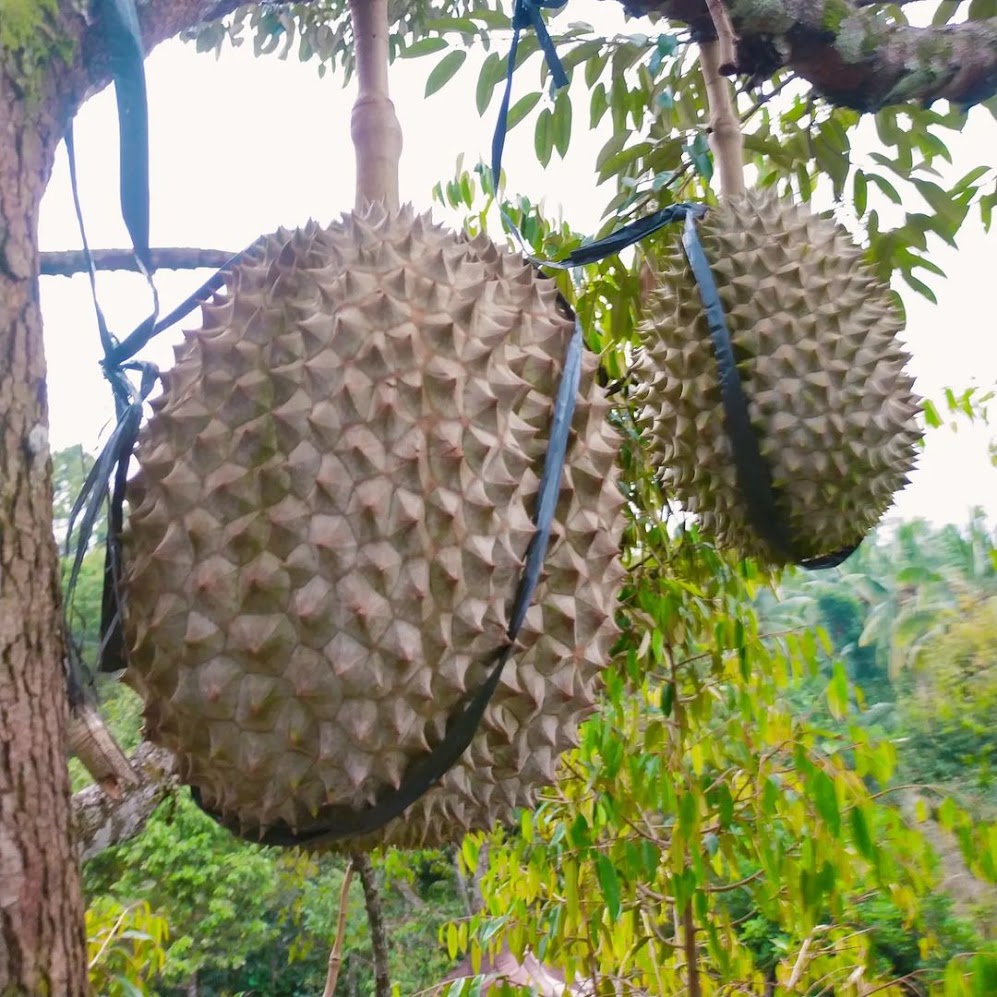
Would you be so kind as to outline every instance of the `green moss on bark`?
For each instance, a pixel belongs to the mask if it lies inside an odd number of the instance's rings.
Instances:
[[[58,27],[57,20],[59,11],[58,0],[0,0],[0,66],[28,97],[37,94],[45,73],[54,61],[70,62],[73,52],[73,44]]]

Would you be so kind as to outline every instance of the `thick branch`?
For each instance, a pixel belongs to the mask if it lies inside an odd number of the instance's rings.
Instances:
[[[789,67],[835,104],[871,111],[887,105],[944,99],[963,104],[976,104],[997,93],[997,18],[933,27],[890,26],[879,12],[864,6],[862,0],[728,0],[727,5],[738,38],[738,73],[766,78],[781,67]],[[712,23],[705,0],[629,0],[627,8],[636,13],[658,13],[671,20],[686,22],[707,36],[712,35]]]
[[[139,779],[99,713],[90,703],[83,703],[71,710],[67,732],[67,742],[70,752],[79,759],[105,795],[114,800],[120,800],[125,789],[138,784]]]
[[[154,810],[177,783],[173,770],[174,758],[168,751],[144,741],[132,756],[131,766],[141,776],[135,785],[125,788],[117,801],[108,797],[98,785],[92,785],[74,794],[72,801],[74,825],[80,860],[86,861],[105,849],[128,839],[139,833]]]
[[[402,132],[389,94],[388,81],[389,25],[387,0],[350,0],[350,10],[353,23],[359,92],[352,111],[351,132],[356,154],[356,206],[358,210],[372,202],[381,202],[390,210],[397,210],[399,203],[399,164],[402,147]]]
[[[224,250],[180,247],[151,249],[152,270],[176,270],[208,268],[217,270],[226,264],[233,254]],[[87,263],[82,250],[41,252],[40,274],[47,276],[68,276],[87,272]],[[90,251],[96,270],[140,272],[134,253],[127,249],[100,249]]]

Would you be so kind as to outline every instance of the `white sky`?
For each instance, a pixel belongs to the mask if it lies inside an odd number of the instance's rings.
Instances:
[[[176,41],[157,48],[146,64],[150,105],[152,245],[238,249],[280,225],[295,226],[312,217],[324,223],[353,206],[354,166],[348,123],[353,94],[333,78],[319,79],[313,64],[253,57],[249,44],[216,60]],[[907,339],[920,392],[940,402],[944,387],[997,386],[997,335],[993,291],[997,270],[997,231],[985,236],[975,210],[959,236],[959,252],[937,243],[931,257],[948,273],[948,281],[931,280],[940,301],[937,308],[900,286],[908,314]],[[442,54],[392,66],[392,93],[405,135],[401,177],[401,197],[429,209],[432,185],[451,178],[461,152],[468,167],[488,157],[499,92],[483,119],[476,114],[474,92],[480,60],[473,53],[457,77],[435,96],[424,99],[424,79]],[[43,278],[41,288],[48,362],[52,449],[80,442],[93,448],[111,415],[110,395],[98,369],[100,351],[86,277]],[[587,133],[588,96],[579,80],[575,90],[575,126],[567,161],[554,157],[545,171],[534,161],[532,117],[508,135],[504,164],[510,189],[563,212],[576,230],[593,231],[612,192],[610,183],[595,189],[594,158],[607,134]],[[962,523],[970,506],[979,503],[997,519],[997,471],[987,459],[988,428],[962,426],[957,434],[942,430],[929,433],[920,468],[896,505],[898,515]],[[78,117],[75,130],[80,191],[91,246],[108,248],[128,245],[118,206],[116,115],[111,89],[90,100]],[[124,336],[146,315],[149,301],[143,280],[133,275],[101,274],[100,299],[113,332]],[[63,153],[41,209],[42,249],[80,247]],[[954,156],[953,180],[980,163],[997,161],[997,124],[984,109],[975,109],[963,134],[945,138]],[[654,32],[642,21],[625,26],[617,5],[591,0],[571,0],[569,20],[585,20],[618,30]],[[196,287],[208,272],[157,273],[163,313]],[[164,335],[142,355],[168,367],[176,333]],[[516,94],[536,88],[536,60],[515,79]],[[196,327],[196,311],[181,326]]]

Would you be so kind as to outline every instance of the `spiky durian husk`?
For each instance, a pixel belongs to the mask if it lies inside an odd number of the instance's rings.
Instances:
[[[742,197],[723,200],[699,225],[701,240],[718,286],[761,453],[771,469],[778,505],[800,558],[822,556],[854,544],[877,523],[914,465],[919,402],[904,366],[908,358],[896,339],[902,325],[885,285],[872,275],[844,228],[770,192],[753,191]],[[776,565],[788,559],[757,534],[738,488],[731,446],[726,433],[715,356],[699,293],[678,239],[649,299],[642,324],[645,415],[653,452],[666,486],[721,544]]]
[[[439,740],[458,699],[481,683],[504,637],[527,545],[557,384],[572,323],[559,305],[554,283],[486,239],[458,236],[405,209],[391,215],[376,207],[323,230],[316,225],[268,237],[231,273],[226,293],[203,307],[203,329],[187,336],[139,444],[125,547],[129,680],[144,697],[147,735],[177,753],[184,779],[199,788],[207,806],[250,831],[282,820],[296,830],[310,830],[325,803],[361,807],[402,779],[409,764]],[[470,748],[438,785],[379,833],[357,844],[434,845],[506,818],[553,778],[557,755],[575,743],[578,724],[590,710],[614,632],[613,607],[620,576],[616,537],[621,498],[615,479],[616,437],[606,423],[607,403],[593,381],[594,359],[587,357],[544,581],[521,629],[517,649]]]

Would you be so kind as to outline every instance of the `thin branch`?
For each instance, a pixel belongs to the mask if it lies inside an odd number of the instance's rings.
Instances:
[[[359,873],[363,887],[366,907],[371,934],[375,973],[375,997],[391,997],[390,973],[387,940],[380,894],[377,887],[373,867],[369,855],[365,853],[357,853],[352,856],[352,863]]]
[[[350,887],[354,873],[354,862],[352,858],[347,862],[340,894],[336,938],[329,955],[327,977],[323,997],[333,997],[335,991],[342,960],[342,949],[344,941]]]
[[[179,247],[151,249],[152,270],[218,269],[225,265],[233,254],[225,250]],[[83,250],[42,252],[40,274],[46,276],[68,276],[87,272],[88,267]],[[121,271],[140,272],[138,263],[132,251],[127,249],[99,249],[91,251],[95,269],[105,271]]]
[[[702,985],[700,977],[699,954],[695,936],[696,932],[691,897],[684,906],[682,913],[682,927],[683,945],[688,976],[687,981],[687,992],[690,997],[703,997]]]
[[[745,194],[743,162],[743,137],[733,104],[728,81],[721,73],[721,43],[718,39],[700,43],[700,59],[710,110],[710,142],[720,177],[722,193],[727,198]]]

